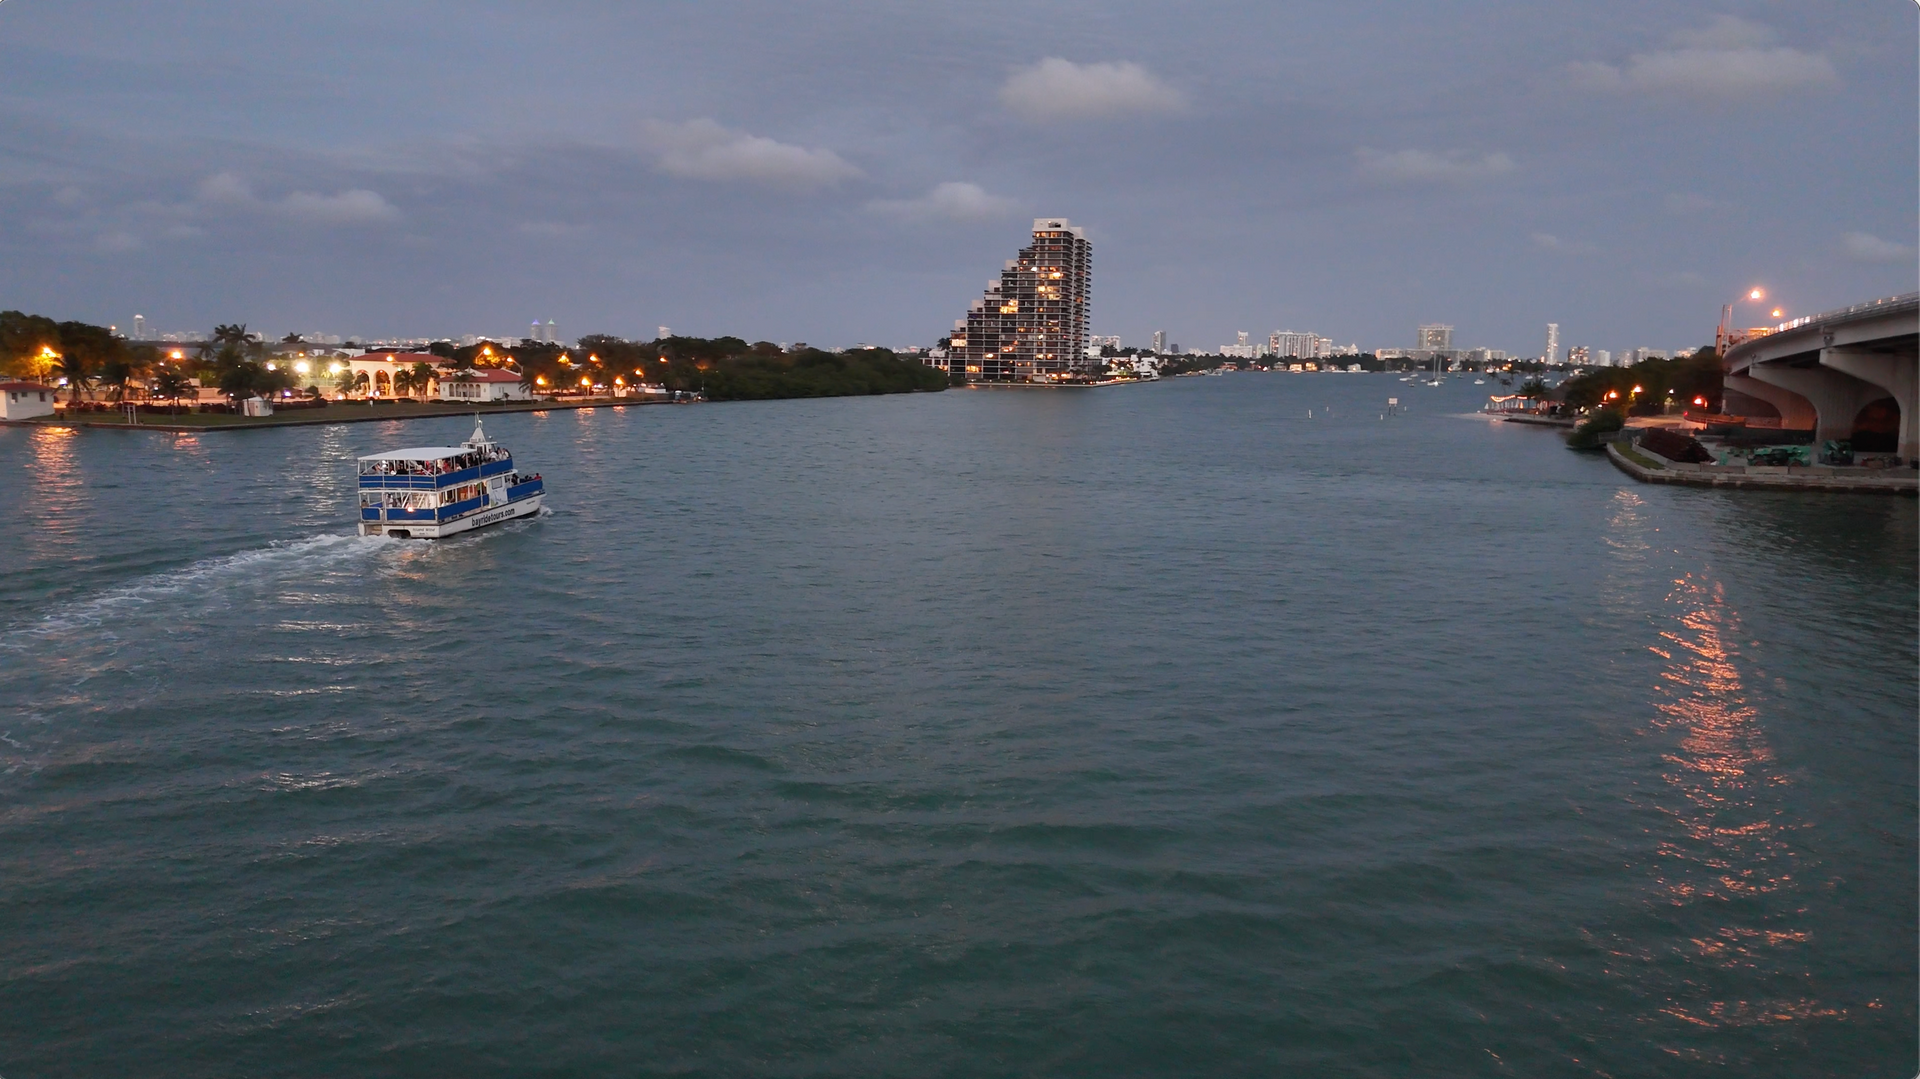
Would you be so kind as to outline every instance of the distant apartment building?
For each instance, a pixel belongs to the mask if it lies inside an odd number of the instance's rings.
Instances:
[[[1321,337],[1313,333],[1298,333],[1291,331],[1275,331],[1268,336],[1267,354],[1278,358],[1315,359],[1329,354],[1332,343],[1330,339]]]
[[[1152,337],[1151,351],[1156,354],[1167,354],[1167,333],[1163,330],[1153,332]]]
[[[1448,351],[1452,349],[1453,326],[1442,324],[1422,324],[1417,329],[1416,349],[1432,351]]]
[[[1547,364],[1553,364],[1558,362],[1559,352],[1559,323],[1547,323],[1547,330],[1546,349],[1541,361]]]
[[[1613,356],[1609,350],[1601,349],[1596,349],[1593,353],[1593,365],[1600,367],[1608,367],[1612,365]]]
[[[133,318],[131,339],[136,340],[148,340],[148,334],[145,316],[137,313]]]
[[[1585,366],[1589,365],[1589,349],[1585,346],[1572,346],[1568,350],[1566,359],[1569,365]]]
[[[998,281],[989,283],[981,299],[973,301],[966,319],[958,320],[947,342],[949,371],[970,381],[1009,382],[1057,380],[1083,374],[1094,367],[1086,358],[1091,272],[1091,245],[1082,229],[1061,218],[1038,218],[1034,223],[1031,244],[1006,263]]]

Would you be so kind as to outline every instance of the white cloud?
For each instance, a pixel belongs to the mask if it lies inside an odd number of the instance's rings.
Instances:
[[[331,196],[305,192],[294,192],[276,204],[276,208],[287,217],[311,224],[334,225],[366,224],[393,221],[399,218],[399,212],[379,194],[365,189],[352,189]]]
[[[1715,17],[1705,28],[1676,31],[1669,40],[1678,47],[1725,50],[1763,47],[1773,44],[1778,35],[1768,27],[1729,15],[1723,14]]]
[[[642,141],[657,157],[659,169],[669,174],[692,179],[749,181],[781,186],[820,187],[863,176],[861,171],[831,151],[782,143],[769,138],[728,129],[710,119],[698,119],[679,124],[650,121],[642,126]]]
[[[97,250],[108,253],[125,253],[143,246],[138,236],[126,231],[112,231],[97,236],[94,245]]]
[[[1842,236],[1842,248],[1849,257],[1862,262],[1896,262],[1914,259],[1914,249],[1910,246],[1887,240],[1863,232],[1848,232]]]
[[[1514,167],[1513,159],[1503,152],[1484,154],[1477,158],[1462,151],[1435,152],[1413,149],[1388,152],[1362,148],[1356,152],[1359,171],[1368,178],[1385,183],[1445,183],[1466,185],[1487,180],[1511,172]]]
[[[1622,66],[1592,61],[1569,64],[1568,75],[1575,85],[1586,89],[1738,99],[1804,87],[1828,85],[1838,81],[1833,64],[1823,55],[1772,44],[1776,37],[1769,28],[1724,14],[1702,29],[1681,31],[1671,36],[1669,48],[1631,55]]]
[[[268,214],[307,224],[322,225],[354,225],[398,221],[400,212],[377,193],[367,189],[350,189],[334,195],[326,195],[309,192],[295,192],[280,200],[264,200],[257,197],[248,182],[232,173],[222,172],[209,177],[199,185],[198,194],[203,203]]]
[[[222,172],[209,177],[199,185],[198,194],[202,201],[220,205],[252,206],[256,201],[249,183],[232,173]]]
[[[943,182],[918,198],[902,200],[877,200],[869,203],[868,208],[875,212],[907,220],[932,220],[979,221],[1002,217],[1012,212],[1017,205],[1013,200],[992,195],[978,185],[970,182]]]
[[[998,93],[1002,104],[1016,113],[1033,120],[1090,119],[1132,114],[1160,114],[1181,111],[1187,106],[1186,96],[1141,66],[1130,62],[1078,64],[1058,57],[1050,57],[1012,74]]]

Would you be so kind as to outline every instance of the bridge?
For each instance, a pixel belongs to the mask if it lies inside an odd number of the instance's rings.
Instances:
[[[1726,412],[1764,420],[1769,409],[1777,415],[1782,429],[1812,431],[1816,443],[1831,439],[1852,441],[1858,450],[1896,453],[1906,463],[1920,456],[1920,293],[1909,293],[1796,319],[1726,349]]]

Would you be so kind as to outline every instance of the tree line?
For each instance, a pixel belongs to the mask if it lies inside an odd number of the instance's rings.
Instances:
[[[631,341],[611,335],[589,335],[572,348],[528,339],[517,343],[485,341],[466,347],[442,340],[428,346],[436,363],[417,362],[393,375],[395,393],[426,392],[435,381],[459,379],[458,371],[479,366],[513,370],[530,391],[540,394],[575,392],[600,393],[643,382],[720,401],[937,391],[948,386],[947,374],[884,348],[865,348],[836,353],[800,344],[789,347],[732,337],[704,338],[677,336],[651,341]],[[0,372],[10,377],[65,384],[71,401],[125,400],[134,383],[144,384],[153,398],[176,400],[193,395],[193,379],[234,399],[303,389],[311,396],[320,396],[321,372],[298,380],[288,364],[275,362],[275,352],[301,345],[297,334],[269,344],[242,323],[217,325],[204,343],[186,351],[127,341],[106,327],[0,310]],[[331,380],[332,387],[349,393],[369,390],[365,376],[345,370]]]

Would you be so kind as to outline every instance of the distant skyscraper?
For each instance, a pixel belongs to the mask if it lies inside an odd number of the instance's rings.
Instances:
[[[1091,271],[1091,246],[1082,229],[1061,218],[1041,218],[1034,221],[1032,244],[1006,263],[998,281],[988,285],[982,298],[973,302],[966,319],[957,321],[947,343],[949,371],[972,381],[1022,381],[1066,375],[1088,370],[1086,357]]]
[[[1425,324],[1418,326],[1416,348],[1431,350],[1452,350],[1452,340],[1453,326],[1441,324]]]
[[[1152,339],[1152,351],[1156,354],[1165,354],[1167,351],[1167,336],[1166,331],[1162,330],[1153,332]]]
[[[1268,346],[1271,355],[1278,358],[1312,359],[1324,355],[1322,342],[1327,340],[1313,333],[1296,333],[1292,331],[1276,331],[1269,335]]]
[[[558,343],[560,339],[558,327],[554,321],[550,319],[546,324],[545,329],[545,340],[550,343]]]
[[[137,340],[147,340],[147,334],[146,321],[143,315],[135,314],[133,321],[132,339]]]
[[[1585,366],[1589,364],[1589,350],[1587,346],[1573,346],[1568,349],[1567,362],[1572,365]]]
[[[1609,350],[1597,349],[1592,352],[1594,366],[1607,367],[1612,365],[1612,356]]]
[[[1547,332],[1546,351],[1543,358],[1543,362],[1550,364],[1558,362],[1559,348],[1559,323],[1547,323]]]

